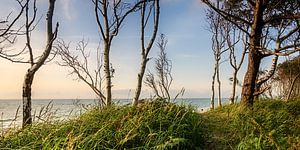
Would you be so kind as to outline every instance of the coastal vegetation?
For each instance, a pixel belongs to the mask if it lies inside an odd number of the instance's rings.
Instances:
[[[250,149],[297,149],[300,145],[300,113],[299,109],[300,105],[300,99],[292,100],[288,102],[267,99],[255,101],[253,109],[247,109],[237,104],[224,106],[204,113],[197,113],[191,106],[183,106],[174,104],[161,99],[151,100],[137,106],[117,106],[115,105],[101,109],[95,108],[91,109],[77,118],[62,122],[54,122],[36,123],[21,130],[15,129],[11,129],[4,134],[0,139],[0,147],[3,149]]]
[[[46,17],[38,19],[39,14],[37,0],[14,0],[19,8],[16,14],[5,14],[0,21],[0,57],[14,63],[20,63],[30,65],[25,73],[22,91],[22,129],[14,128],[2,129],[0,139],[0,149],[251,149],[300,149],[300,84],[299,57],[296,53],[300,51],[300,2],[291,0],[282,1],[268,0],[244,0],[240,1],[232,0],[224,1],[200,0],[206,7],[207,19],[212,36],[211,41],[215,64],[212,77],[212,83],[211,110],[200,114],[191,106],[178,105],[170,102],[185,92],[184,87],[175,97],[170,93],[173,81],[172,70],[173,65],[166,52],[167,38],[163,33],[157,40],[161,7],[161,0],[139,0],[135,1],[113,0],[90,0],[97,30],[99,47],[91,51],[86,50],[88,43],[84,38],[73,48],[69,41],[65,42],[58,23],[53,24],[53,18],[56,18],[55,0],[49,0],[42,8],[47,4],[49,9],[45,9]],[[68,68],[71,75],[90,87],[99,102],[98,106],[75,118],[63,121],[49,120],[42,122],[34,122],[31,108],[34,78],[39,69],[55,58],[60,66]],[[115,72],[112,62],[111,53],[114,44],[123,26],[130,21],[129,16],[141,21],[134,27],[140,27],[139,33],[140,47],[140,63],[135,91],[132,100],[132,105],[119,106],[114,104],[113,79]],[[232,86],[231,96],[229,97],[230,105],[222,105],[221,80],[221,64],[226,62],[232,67],[233,73],[230,79]],[[34,33],[41,32],[35,28],[44,18],[47,27],[42,31],[47,37],[43,52],[33,48]],[[149,55],[156,42],[159,52],[154,61],[154,69],[148,70],[149,62],[153,57]],[[141,100],[144,84],[153,91],[150,100]],[[243,80],[239,81],[238,76],[243,65],[247,65]],[[18,38],[26,40],[22,44],[23,50],[14,50],[19,46],[16,42]],[[290,56],[286,61],[279,63],[280,56]],[[261,70],[264,62],[271,67],[267,70]],[[237,86],[241,86],[241,99],[237,95]],[[215,92],[217,92],[218,108],[215,108]],[[96,60],[89,58],[95,53]],[[273,57],[271,62],[267,62],[269,57]],[[57,60],[55,56],[61,56]]]

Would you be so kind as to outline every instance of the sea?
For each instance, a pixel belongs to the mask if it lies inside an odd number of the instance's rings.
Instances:
[[[32,114],[34,122],[43,122],[52,120],[56,120],[60,121],[69,119],[77,116],[83,113],[90,108],[98,105],[97,100],[89,99],[36,99],[32,101]],[[0,131],[4,130],[11,127],[20,127],[22,122],[22,100],[12,99],[7,100],[5,99],[0,99]],[[173,101],[175,103],[179,105],[189,105],[195,108],[195,111],[200,112],[204,112],[208,110],[210,106],[210,98],[181,98]],[[118,99],[113,102],[118,105],[123,105],[130,104],[131,100],[129,99]],[[223,97],[222,102],[224,104],[228,103],[228,99],[224,98]],[[217,99],[215,101],[215,107],[218,104]]]

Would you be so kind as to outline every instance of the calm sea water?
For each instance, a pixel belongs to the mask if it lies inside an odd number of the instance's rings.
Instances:
[[[77,116],[84,112],[89,107],[97,105],[97,101],[90,99],[79,100],[67,99],[57,99],[53,100],[32,100],[32,113],[35,121],[42,121],[46,119],[60,119],[60,120]],[[0,130],[9,127],[20,126],[22,118],[22,100],[0,100]],[[210,108],[210,98],[189,98],[187,99],[178,99],[174,102],[178,104],[190,105],[194,106],[198,111],[204,111]],[[127,104],[132,101],[128,99],[121,99],[114,102],[121,105]],[[222,103],[228,103],[228,99],[223,99]],[[217,99],[215,103],[217,106]],[[19,107],[19,112],[18,110]]]

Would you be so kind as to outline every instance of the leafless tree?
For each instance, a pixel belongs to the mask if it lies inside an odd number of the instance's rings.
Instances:
[[[150,59],[148,56],[156,37],[158,29],[159,17],[160,11],[159,0],[153,0],[153,2],[146,2],[148,1],[143,2],[140,10],[141,14],[141,20],[140,24],[141,28],[141,62],[140,71],[138,75],[137,81],[138,81],[135,93],[132,104],[137,106],[139,98],[141,92],[142,86],[143,77],[145,72],[147,63]],[[147,45],[146,46],[145,35],[145,31],[147,26],[149,22],[149,18],[150,18],[153,11],[154,11],[153,16],[153,30],[152,35]]]
[[[39,70],[40,67],[42,67],[48,58],[52,50],[52,45],[57,36],[58,28],[58,23],[57,23],[55,28],[53,32],[53,25],[52,20],[54,11],[55,1],[56,0],[49,0],[49,5],[46,19],[47,21],[46,25],[47,25],[46,29],[47,35],[47,42],[45,46],[45,48],[43,52],[40,56],[36,57],[35,58],[34,53],[37,51],[33,49],[33,48],[31,44],[31,37],[33,29],[35,26],[34,22],[36,21],[37,12],[36,1],[37,0],[26,0],[25,15],[25,25],[26,47],[26,51],[29,55],[29,59],[28,63],[30,64],[30,68],[27,71],[24,78],[23,89],[23,122],[22,126],[24,127],[32,123],[31,108],[31,88],[35,73]],[[29,10],[32,3],[32,11]],[[31,11],[32,13],[33,13],[31,18],[30,16]]]
[[[209,25],[209,29],[212,34],[211,40],[212,42],[212,49],[214,57],[214,61],[215,61],[213,73],[212,78],[212,86],[211,105],[210,109],[214,109],[215,105],[214,103],[215,99],[215,82],[217,79],[218,89],[218,106],[222,106],[221,86],[220,75],[220,67],[222,55],[223,54],[228,50],[225,46],[226,42],[225,31],[225,24],[224,20],[222,20],[221,16],[213,11],[214,10],[208,10],[207,12],[207,16]]]
[[[139,10],[141,6],[145,0],[140,0],[134,3],[130,3],[123,0],[91,0],[94,4],[95,8],[94,10],[96,18],[97,23],[103,44],[104,49],[103,50],[104,60],[103,64],[105,76],[106,88],[106,100],[105,104],[107,105],[111,105],[112,101],[112,82],[111,80],[112,76],[112,72],[110,58],[111,45],[114,38],[115,37],[117,36],[124,21],[127,16],[132,13]]]
[[[233,75],[230,79],[232,82],[232,92],[230,97],[229,98],[230,104],[234,104],[234,103],[236,100],[236,88],[239,83],[238,84],[238,80],[237,76],[240,69],[244,61],[245,56],[248,49],[248,38],[246,35],[236,28],[235,28],[229,23],[226,28],[226,43],[229,49],[230,54],[229,55],[229,60],[230,64],[233,69]],[[236,44],[240,43],[240,39],[242,39],[243,50],[241,51],[241,55],[239,60],[238,61],[237,54],[236,50],[237,48]]]
[[[258,76],[261,60],[266,57],[273,55],[288,55],[298,51],[300,44],[298,38],[300,28],[299,24],[300,12],[300,5],[299,1],[289,0],[284,1],[248,0],[237,1],[233,0],[224,1],[225,7],[221,8],[217,7],[212,0],[201,0],[216,12],[221,15],[224,19],[233,24],[243,32],[248,35],[249,39],[248,68],[244,77],[241,101],[244,106],[252,106],[255,94],[259,86]],[[268,43],[263,43],[264,39],[270,39]],[[277,46],[273,48],[275,44]]]
[[[57,63],[61,66],[63,66],[71,69],[70,75],[74,75],[77,76],[77,79],[84,82],[85,83],[92,89],[97,96],[100,102],[100,105],[104,104],[105,106],[105,97],[103,93],[103,78],[104,78],[101,72],[103,67],[102,55],[100,54],[100,50],[95,51],[97,52],[96,58],[97,62],[95,69],[91,69],[91,65],[90,64],[92,59],[94,59],[90,57],[91,51],[87,51],[88,41],[87,43],[84,39],[79,42],[78,43],[73,54],[70,50],[70,43],[66,43],[62,40],[59,40],[57,46],[58,50],[58,54],[61,58],[61,61]],[[74,55],[74,53],[76,53],[79,55]]]
[[[24,33],[21,29],[24,27],[21,25],[17,25],[17,22],[22,19],[20,19],[22,15],[23,14],[27,4],[26,1],[24,4],[24,0],[15,0],[18,4],[20,8],[19,12],[13,16],[13,12],[11,12],[6,16],[4,18],[0,18],[0,58],[3,58],[14,62],[15,61],[19,60],[13,58],[20,55],[25,51],[23,50],[22,50],[18,52],[13,52],[9,49],[15,42],[18,35],[24,35],[25,31]]]
[[[173,81],[172,70],[172,64],[171,60],[168,59],[166,51],[167,39],[166,39],[164,34],[161,34],[158,42],[157,45],[160,51],[159,52],[158,58],[155,59],[155,68],[156,74],[154,74],[149,71],[149,73],[147,74],[144,82],[146,86],[150,87],[153,91],[156,97],[161,98],[168,99],[166,100],[171,100],[170,88]],[[176,99],[180,94],[184,94],[184,88],[182,88],[180,92],[178,92],[174,99]]]

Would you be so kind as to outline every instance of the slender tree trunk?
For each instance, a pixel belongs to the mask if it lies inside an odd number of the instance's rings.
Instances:
[[[31,124],[32,123],[31,112],[31,88],[35,73],[39,70],[40,67],[44,64],[50,53],[52,49],[52,46],[53,42],[56,38],[58,30],[58,22],[57,24],[54,33],[52,31],[52,22],[53,14],[54,10],[55,0],[49,0],[49,6],[46,21],[47,19],[47,42],[46,47],[43,53],[40,57],[35,64],[32,60],[31,65],[32,66],[28,69],[24,79],[23,88],[23,93],[22,97],[23,103],[23,122],[22,127],[24,127]],[[30,44],[30,40],[28,37],[27,42],[27,46],[31,48]],[[33,54],[31,50],[29,51],[32,57],[34,55]],[[27,32],[27,36],[29,34],[28,30]]]
[[[34,77],[34,73],[29,69],[26,74],[24,79],[23,88],[23,99],[22,97],[23,103],[23,122],[22,126],[23,128],[27,125],[32,124],[31,108],[31,90],[32,82]]]
[[[233,82],[232,91],[230,99],[230,104],[234,104],[236,95],[236,91],[237,79],[237,74],[238,70],[234,70],[233,77]]]
[[[145,31],[148,20],[147,18],[145,21],[145,16],[147,4],[147,2],[143,2],[141,10],[141,34],[141,48],[142,46],[141,53],[141,58],[142,60],[139,74],[138,75],[138,81],[135,93],[132,104],[135,106],[139,103],[138,102],[140,95],[142,87],[142,83],[144,74],[146,69],[147,62],[149,61],[148,55],[155,41],[156,36],[158,31],[158,27],[160,11],[160,2],[159,0],[155,0],[155,14],[153,15],[154,19],[153,26],[153,30],[152,35],[146,47],[145,44]],[[156,89],[154,84],[153,83],[153,87],[157,94],[158,94],[157,89]],[[161,42],[165,42],[164,39],[160,39],[163,41]],[[149,15],[151,11],[152,10],[150,10]]]
[[[215,93],[215,80],[216,76],[217,64],[215,64],[214,69],[213,75],[212,78],[212,91],[211,100],[211,104],[210,109],[212,109],[213,111],[214,107]]]
[[[218,106],[221,107],[222,107],[222,102],[221,89],[221,85],[220,76],[219,65],[220,65],[218,62],[217,72],[216,76],[217,75],[218,90]]]
[[[108,43],[110,42],[105,41],[104,52],[104,69],[106,81],[106,105],[109,106],[112,104],[112,96],[111,89],[112,85],[111,81],[110,60],[109,56],[110,48],[109,50],[110,45]]]
[[[142,82],[146,67],[147,62],[148,60],[147,58],[142,56],[142,61],[140,71],[138,75],[138,80],[137,87],[135,93],[135,95],[133,100],[133,104],[135,107],[138,103],[139,97],[141,92],[142,86]]]
[[[244,79],[241,97],[241,101],[242,105],[252,107],[253,105],[254,95],[256,83],[256,81],[262,57],[258,49],[260,46],[260,41],[262,32],[263,22],[263,7],[262,9],[263,4],[263,0],[256,0],[256,5],[254,9],[254,19],[253,23],[251,27],[250,42],[250,47],[248,57],[248,66]]]

